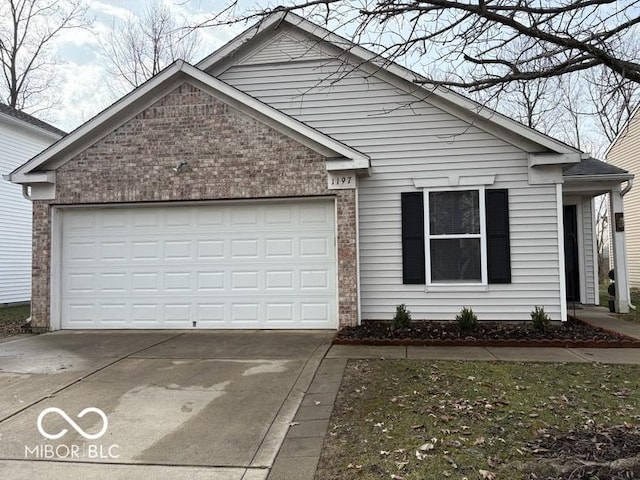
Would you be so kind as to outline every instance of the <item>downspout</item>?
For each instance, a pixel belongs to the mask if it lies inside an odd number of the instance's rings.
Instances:
[[[22,185],[22,194],[25,199],[29,201],[33,201],[29,193],[28,186],[29,185],[23,184]],[[11,182],[11,174],[7,174],[9,175],[2,175],[2,179],[6,181]]]
[[[633,178],[630,178],[627,182],[627,184],[624,189],[620,192],[620,196],[623,197],[632,189],[633,185]],[[628,291],[628,296],[629,300],[628,305],[630,309],[636,311],[636,306],[631,303],[630,289],[628,285],[629,293]],[[626,242],[625,244],[625,258],[626,256]]]
[[[28,201],[32,202],[32,199],[29,193],[29,188],[27,184],[22,184],[22,194],[24,198]],[[25,324],[30,324],[32,319],[31,315],[26,319]]]
[[[29,190],[29,186],[25,184],[23,184],[22,187],[22,194],[25,199],[29,201],[32,201],[31,194],[30,196]]]

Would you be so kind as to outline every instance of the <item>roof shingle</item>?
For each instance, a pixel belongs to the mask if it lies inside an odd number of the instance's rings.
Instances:
[[[623,169],[591,157],[565,168],[563,172],[563,176],[610,175],[628,174],[629,172]]]
[[[64,136],[68,133],[50,124],[28,114],[3,103],[0,103],[0,113],[5,114],[29,124],[59,135]]]

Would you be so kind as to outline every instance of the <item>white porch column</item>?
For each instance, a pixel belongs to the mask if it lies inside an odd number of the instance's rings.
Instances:
[[[626,253],[625,236],[623,231],[617,231],[616,224],[616,213],[620,214],[623,213],[623,200],[621,194],[620,187],[609,191],[610,199],[610,223],[614,273],[615,271],[615,311],[618,313],[629,313],[629,292]]]

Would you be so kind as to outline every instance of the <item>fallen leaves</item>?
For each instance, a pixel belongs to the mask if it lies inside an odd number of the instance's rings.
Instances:
[[[601,375],[604,368],[599,365],[482,364],[471,362],[367,361],[352,362],[363,368],[346,370],[357,373],[350,383],[347,376],[343,383],[343,405],[338,401],[331,423],[342,427],[329,431],[319,468],[319,479],[391,478],[397,480],[440,480],[450,478],[474,480],[495,480],[499,478],[526,478],[517,465],[526,465],[532,458],[551,455],[547,445],[526,443],[535,438],[544,439],[556,432],[558,425],[574,425],[577,431],[594,429],[594,418],[599,422],[615,419],[629,432],[640,420],[640,375],[627,373],[609,377]],[[590,445],[594,453],[606,451],[606,441],[599,438]],[[336,458],[343,458],[340,469],[325,469],[325,463],[334,464]]]
[[[494,480],[496,477],[495,473],[486,470],[480,469],[479,468],[478,472],[483,480]]]

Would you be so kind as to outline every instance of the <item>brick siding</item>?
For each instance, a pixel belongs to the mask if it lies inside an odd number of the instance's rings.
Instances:
[[[173,91],[57,169],[56,176],[56,198],[52,201],[34,201],[33,216],[34,227],[32,325],[43,330],[48,329],[50,320],[50,239],[51,205],[152,202],[157,201],[171,201],[294,197],[332,195],[336,197],[338,214],[337,225],[339,309],[339,325],[353,325],[358,321],[357,303],[355,191],[331,191],[327,189],[327,176],[324,159],[321,155],[188,83],[184,83]],[[189,164],[177,174],[173,169],[183,159]]]

